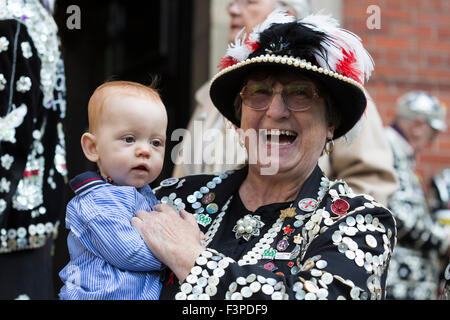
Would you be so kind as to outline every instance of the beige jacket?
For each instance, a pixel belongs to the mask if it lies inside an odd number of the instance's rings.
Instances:
[[[355,193],[364,193],[372,195],[379,202],[387,206],[387,198],[397,189],[397,182],[393,167],[393,159],[391,151],[383,133],[382,121],[372,100],[369,97],[367,109],[362,122],[360,133],[351,144],[347,144],[343,138],[336,140],[334,150],[329,157],[325,155],[319,159],[319,165],[327,176],[331,179],[342,179],[352,188]],[[210,148],[212,143],[222,143],[218,140],[228,139],[235,141],[233,153],[237,154],[235,162],[227,164],[221,156],[218,161],[211,161],[194,164],[182,163],[175,166],[172,176],[179,177],[193,174],[206,173],[219,173],[239,166],[245,163],[246,157],[246,151],[239,145],[237,136],[233,129],[227,128],[224,118],[214,106],[209,96],[209,81],[196,92],[196,99],[197,105],[188,127],[189,132],[193,133],[194,121],[197,120],[197,127],[201,122],[203,129],[203,133],[210,128],[218,129],[221,134],[216,134],[214,138],[207,134],[203,136],[203,142],[198,135],[193,140],[197,142],[192,144],[191,149],[200,144],[203,150]],[[228,147],[227,153],[231,152]],[[179,156],[177,163],[181,160]],[[205,140],[210,139],[209,143]]]

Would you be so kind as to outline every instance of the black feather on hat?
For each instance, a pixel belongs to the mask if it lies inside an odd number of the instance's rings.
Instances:
[[[220,72],[211,80],[210,94],[212,101],[222,114],[233,123],[239,126],[239,120],[234,113],[234,100],[242,88],[245,77],[251,69],[266,65],[274,65],[280,68],[287,68],[310,76],[318,80],[330,96],[334,106],[341,115],[342,121],[335,131],[334,139],[344,135],[356,124],[363,114],[367,103],[363,85],[373,70],[373,60],[361,44],[361,39],[351,32],[338,27],[338,22],[330,16],[321,14],[311,15],[299,20],[287,15],[284,11],[276,10],[246,38],[244,34],[244,40],[239,39],[240,33],[236,38],[235,43],[229,45],[225,57],[221,59]]]

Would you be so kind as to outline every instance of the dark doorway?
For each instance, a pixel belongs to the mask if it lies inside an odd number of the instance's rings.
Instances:
[[[55,15],[55,19],[58,25],[66,71],[67,101],[67,113],[65,124],[67,155],[67,162],[69,173],[69,179],[86,170],[95,170],[95,165],[85,159],[80,146],[80,137],[87,128],[87,104],[90,96],[97,86],[107,80],[115,79],[134,81],[149,85],[154,74],[160,77],[160,94],[167,109],[169,121],[168,128],[168,141],[164,169],[159,179],[152,184],[157,185],[163,179],[170,176],[173,166],[170,156],[171,150],[176,142],[171,142],[169,138],[172,131],[177,128],[185,127],[189,119],[192,93],[192,52],[193,16],[195,0],[150,0],[144,1],[104,0],[88,1],[58,0]],[[64,214],[61,214],[60,233],[56,241],[55,256],[55,288],[58,293],[62,284],[57,274],[69,260],[66,243],[67,233],[64,226]],[[68,17],[67,8],[74,4],[80,8],[81,16],[81,28],[70,30],[66,24]],[[66,201],[74,196],[67,186]]]

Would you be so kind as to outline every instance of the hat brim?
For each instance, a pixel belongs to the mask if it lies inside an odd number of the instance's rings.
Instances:
[[[351,79],[330,71],[325,70],[300,59],[274,56],[261,56],[241,62],[222,70],[212,79],[210,87],[210,96],[215,106],[226,118],[239,127],[240,122],[235,113],[234,103],[236,98],[243,86],[246,75],[256,67],[273,66],[295,70],[304,75],[310,76],[318,81],[330,97],[334,107],[341,116],[341,121],[339,126],[335,129],[333,138],[336,139],[346,134],[358,121],[364,112],[367,102],[363,87],[357,82]]]

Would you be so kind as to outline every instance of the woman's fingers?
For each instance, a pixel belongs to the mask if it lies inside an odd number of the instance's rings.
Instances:
[[[143,221],[148,217],[149,217],[150,213],[150,212],[142,210],[140,210],[136,212],[135,218],[137,218]]]
[[[183,209],[182,208],[179,212],[179,213],[181,217],[192,225],[194,225],[198,227],[198,224],[195,218],[192,214],[188,212]]]
[[[143,220],[140,218],[136,216],[137,217],[132,217],[131,220],[131,224],[134,228],[138,229],[142,228],[143,224]]]

